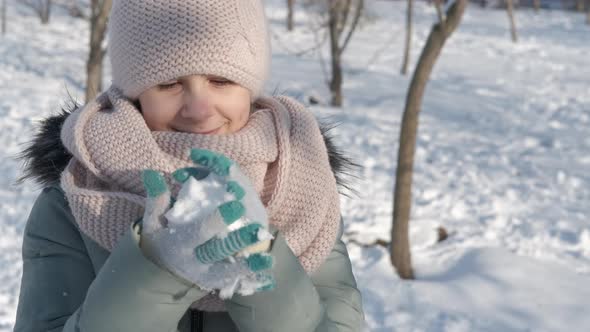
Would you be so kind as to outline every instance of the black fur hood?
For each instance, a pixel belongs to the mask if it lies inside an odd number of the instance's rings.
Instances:
[[[60,138],[61,128],[66,118],[81,105],[71,101],[58,114],[47,117],[39,123],[37,132],[17,158],[23,162],[23,174],[16,180],[17,185],[29,179],[44,187],[59,183],[60,175],[67,165],[72,156],[63,145]],[[347,157],[343,153],[334,143],[334,139],[329,131],[337,126],[320,120],[320,128],[328,151],[330,164],[335,176],[340,192],[346,195],[345,189],[353,193],[348,180],[358,166]]]

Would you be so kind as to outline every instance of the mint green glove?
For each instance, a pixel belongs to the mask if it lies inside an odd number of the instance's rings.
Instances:
[[[144,170],[143,175],[143,182],[148,196],[143,221],[141,240],[141,247],[144,254],[158,265],[208,291],[219,291],[220,298],[230,298],[234,293],[249,295],[255,292],[274,288],[274,279],[272,273],[272,258],[269,253],[259,252],[262,244],[271,242],[272,236],[268,230],[268,218],[264,207],[252,184],[231,159],[208,150],[192,149],[190,155],[192,160],[198,167],[181,168],[173,173],[173,178],[182,184],[178,197],[172,198],[163,175],[153,170]]]

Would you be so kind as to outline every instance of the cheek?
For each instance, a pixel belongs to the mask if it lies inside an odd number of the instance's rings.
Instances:
[[[245,126],[248,121],[250,114],[250,105],[249,98],[237,98],[233,100],[232,105],[228,105],[228,110],[231,110],[226,113],[231,123],[231,131],[235,132],[239,130]]]
[[[170,130],[170,125],[178,109],[174,102],[160,98],[146,98],[141,101],[143,117],[148,127],[152,130],[156,130],[161,131]]]
[[[238,115],[239,121],[245,124],[248,120],[250,115],[250,104],[246,104],[248,105],[243,105]]]

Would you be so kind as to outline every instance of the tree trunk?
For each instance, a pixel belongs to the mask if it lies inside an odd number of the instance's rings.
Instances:
[[[6,31],[6,8],[7,10],[6,1],[8,0],[2,0],[1,16],[2,22],[2,26],[1,31],[2,29],[2,35],[5,35]]]
[[[333,52],[331,64],[332,73],[332,77],[330,83],[330,90],[332,95],[331,104],[332,106],[341,107],[343,99],[342,94],[342,76],[341,59],[341,55],[334,49],[334,45],[331,45],[332,52]]]
[[[584,12],[585,10],[585,5],[584,1],[586,0],[577,0],[576,3],[576,7],[578,12]]]
[[[536,12],[538,12],[540,8],[540,0],[534,0],[533,3],[535,11]]]
[[[340,16],[338,4],[332,4],[329,13],[329,29],[330,39],[331,61],[331,74],[330,89],[332,96],[331,105],[339,107],[342,105],[342,93],[341,91],[342,79],[341,56],[339,44],[341,29],[339,29],[339,16]]]
[[[401,72],[402,75],[406,75],[408,70],[409,61],[411,48],[412,24],[413,10],[413,0],[408,0],[407,4],[406,27],[406,31],[405,48]]]
[[[294,9],[294,4],[295,0],[287,0],[287,5],[288,9],[287,14],[287,30],[292,32],[294,23],[293,21]]]
[[[509,18],[511,33],[512,40],[513,42],[517,42],[518,40],[514,15],[513,4],[513,0],[506,0],[508,16]]]
[[[356,0],[356,6],[352,5],[352,0],[330,0],[328,26],[330,39],[331,61],[331,66],[332,72],[330,81],[331,101],[331,106],[341,107],[343,103],[342,85],[343,79],[341,61],[342,56],[359,22],[364,6],[364,0]],[[350,18],[350,13],[353,7],[355,12],[351,23],[347,24]]]
[[[86,93],[85,97],[87,102],[95,98],[98,93],[102,90],[102,69],[103,59],[107,51],[102,48],[102,43],[105,37],[109,13],[112,5],[112,0],[91,0],[90,33],[89,54],[87,64],[87,70]]]
[[[85,16],[82,10],[79,5],[78,0],[71,0],[68,5],[68,9],[69,13],[72,17],[81,18],[85,18]]]
[[[40,12],[39,12],[42,24],[48,24],[50,19],[51,0],[42,0],[40,4]]]
[[[586,9],[587,10],[586,21],[587,24],[590,25],[590,0],[587,0],[587,4]]]
[[[409,220],[411,212],[413,167],[419,114],[426,85],[438,57],[446,41],[451,35],[459,24],[469,0],[457,0],[448,10],[444,24],[438,23],[433,26],[419,60],[408,91],[401,127],[394,197],[393,216],[393,222],[391,236],[391,245],[390,249],[391,261],[402,279],[413,279],[414,277],[411,261],[409,238]]]

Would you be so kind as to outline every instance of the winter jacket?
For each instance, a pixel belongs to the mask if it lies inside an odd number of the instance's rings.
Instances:
[[[330,255],[317,271],[308,276],[280,233],[273,230],[277,236],[269,249],[275,260],[276,289],[247,296],[236,295],[225,301],[227,312],[213,313],[189,309],[190,304],[206,295],[204,291],[154,264],[142,254],[138,244],[140,237],[138,222],[133,225],[110,253],[80,231],[70,210],[63,191],[56,182],[60,170],[55,161],[43,159],[67,155],[60,143],[50,139],[59,139],[55,132],[61,126],[56,118],[46,121],[42,131],[28,152],[34,175],[47,184],[37,199],[29,215],[23,238],[23,274],[14,332],[53,331],[75,332],[110,331],[168,332],[210,331],[360,331],[364,319],[361,296],[356,284],[346,246],[341,240],[342,225]],[[54,175],[46,173],[50,162]]]

